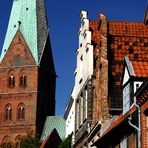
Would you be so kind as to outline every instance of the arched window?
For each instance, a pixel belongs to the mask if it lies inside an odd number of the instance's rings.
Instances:
[[[10,105],[6,105],[8,106],[5,108],[5,120],[10,121],[12,120],[12,109]]]
[[[8,85],[10,87],[15,87],[15,77],[13,76],[9,76]]]
[[[22,87],[26,87],[27,77],[24,75],[20,77],[20,86]]]
[[[9,136],[5,136],[2,141],[2,147],[7,148],[12,148],[12,144]]]
[[[12,87],[11,88],[15,87],[15,75],[16,73],[14,69],[11,69],[8,73],[8,87]]]
[[[20,146],[21,136],[20,135],[16,137],[15,142],[16,143],[15,146],[16,144],[15,148],[20,148]]]
[[[18,108],[17,115],[17,119],[20,120],[24,120],[25,118],[25,110],[24,105],[20,105]]]

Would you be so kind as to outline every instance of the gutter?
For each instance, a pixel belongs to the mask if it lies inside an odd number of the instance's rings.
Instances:
[[[140,107],[137,103],[136,105],[136,101],[135,99],[134,104],[137,108],[138,110],[138,127],[134,125],[131,121],[132,121],[132,117],[131,115],[128,119],[128,122],[130,126],[137,130],[138,134],[138,148],[141,148],[141,121],[140,123],[141,115]]]

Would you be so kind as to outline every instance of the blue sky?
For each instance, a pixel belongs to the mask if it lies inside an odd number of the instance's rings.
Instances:
[[[143,21],[147,4],[147,0],[85,0],[61,0],[63,1],[46,0],[47,13],[48,17],[48,21],[51,39],[51,43],[54,59],[56,70],[58,76],[57,80],[56,95],[56,115],[63,115],[66,105],[71,93],[72,89],[74,85],[74,75],[73,75],[76,64],[76,57],[75,52],[78,47],[78,40],[77,31],[80,26],[80,20],[79,15],[81,10],[85,10],[88,11],[89,18],[93,20],[98,19],[98,14],[101,12],[106,15],[108,20],[115,20],[120,21],[124,20],[131,21]],[[0,0],[0,11],[1,9],[0,18],[0,51],[2,48],[3,43],[5,36],[6,30],[13,0]]]

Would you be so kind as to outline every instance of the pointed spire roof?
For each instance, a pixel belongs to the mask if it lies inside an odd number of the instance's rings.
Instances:
[[[45,1],[43,0],[13,0],[13,4],[10,17],[6,35],[1,54],[0,61],[1,62],[11,43],[17,31],[20,30],[36,62],[38,64],[40,60],[40,58],[44,49],[45,44],[47,39],[48,34],[48,30],[46,14],[45,7]]]
[[[144,20],[144,22],[147,26],[148,22],[148,6],[147,4],[145,15]]]

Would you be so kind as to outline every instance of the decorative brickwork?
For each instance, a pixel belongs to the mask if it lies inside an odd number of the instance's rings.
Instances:
[[[0,105],[1,109],[0,116],[0,143],[2,143],[3,139],[6,135],[10,137],[11,141],[11,142],[15,142],[15,138],[19,135],[23,135],[28,132],[31,131],[36,132],[36,109],[37,87],[37,76],[38,67],[34,65],[35,63],[21,33],[17,32],[11,44],[9,49],[5,55],[0,65],[0,79],[1,83],[0,88]],[[27,79],[26,86],[26,88],[24,88],[20,87],[20,75],[23,75],[21,74],[25,74]],[[6,108],[9,106],[7,105],[11,106],[12,111],[11,115],[11,119],[7,120],[6,115]],[[18,109],[22,103],[24,108],[23,113],[24,111],[24,116],[21,115],[23,118],[18,118]],[[13,76],[15,78],[13,83],[15,84],[13,85],[9,85],[10,81],[9,78]]]

